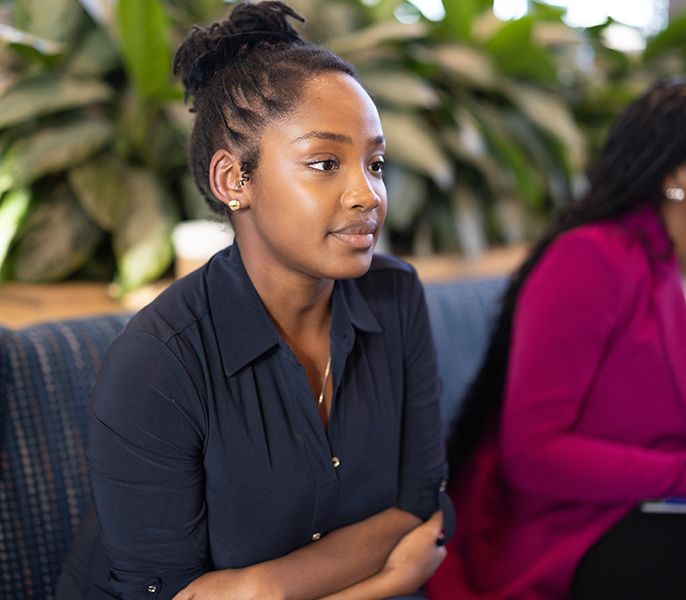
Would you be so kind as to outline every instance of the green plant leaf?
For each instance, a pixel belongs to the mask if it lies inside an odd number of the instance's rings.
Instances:
[[[15,0],[13,4],[15,20],[20,27],[26,31],[42,38],[58,42],[69,42],[81,24],[84,13],[82,8],[76,0]]]
[[[94,22],[105,28],[112,36],[116,31],[115,14],[116,0],[79,0],[83,8],[90,16]]]
[[[471,259],[480,255],[487,248],[487,239],[483,212],[480,206],[479,198],[475,194],[474,189],[462,183],[458,183],[451,196],[452,212],[452,218],[455,230],[455,236],[464,255]]]
[[[454,112],[456,128],[445,128],[442,132],[442,140],[460,162],[470,166],[480,173],[483,180],[492,195],[499,195],[511,182],[511,177],[503,172],[502,165],[497,161],[495,156],[490,152],[486,138],[481,129],[482,125],[477,122],[468,111],[459,105]]]
[[[494,67],[491,57],[485,51],[466,46],[454,44],[444,44],[431,49],[422,50],[417,52],[418,58],[427,62],[435,63],[446,72],[456,78],[458,82],[468,83],[487,90],[496,89],[499,85],[499,75]]]
[[[6,24],[0,23],[0,42],[15,49],[24,49],[36,54],[40,57],[47,58],[53,58],[60,55],[65,49],[63,44],[46,39],[21,30]]]
[[[584,166],[586,154],[585,143],[582,134],[572,116],[566,103],[559,95],[550,93],[534,87],[522,85],[510,82],[507,88],[509,97],[522,113],[539,127],[557,139],[566,151],[569,167],[573,171],[580,171]]]
[[[9,247],[24,219],[27,213],[30,201],[30,191],[26,188],[20,188],[7,193],[0,201],[0,272],[1,272]]]
[[[408,71],[392,70],[366,71],[361,74],[362,80],[365,81],[375,100],[401,107],[412,108],[432,108],[438,105],[440,101],[437,93],[426,80]]]
[[[178,218],[171,201],[165,189],[155,177],[146,171],[130,169],[127,176],[128,197],[129,201],[126,213],[113,233],[113,245],[118,267],[118,293],[123,294],[161,276],[169,268],[173,259],[173,252],[171,242],[171,231]]]
[[[390,163],[384,170],[384,181],[386,185],[389,202],[386,222],[388,228],[396,230],[404,230],[410,226],[420,213],[424,205],[427,191],[427,179],[414,172]]]
[[[45,282],[63,279],[79,269],[88,260],[103,235],[101,231],[85,214],[71,195],[67,187],[63,185],[51,190],[49,198],[42,199],[29,214],[11,251],[11,279],[26,282]]]
[[[556,82],[556,71],[550,55],[542,48],[536,45],[533,39],[534,20],[528,16],[507,23],[487,42],[486,47],[496,60],[503,71],[511,75],[529,78],[542,82]]]
[[[169,42],[169,28],[166,14],[159,0],[119,0],[117,8],[117,21],[122,53],[127,72],[135,88],[144,100],[166,94],[171,86],[171,52]]]
[[[455,37],[462,40],[469,40],[471,36],[472,26],[476,17],[488,7],[489,3],[479,0],[442,0],[445,11],[444,23]]]
[[[102,148],[111,139],[113,132],[112,125],[106,121],[92,116],[61,126],[42,129],[30,136],[20,139],[12,144],[0,159],[0,193],[29,183],[44,175],[57,172],[77,165]]]
[[[127,183],[127,165],[115,155],[108,153],[99,156],[70,171],[68,175],[69,183],[83,209],[93,221],[106,231],[112,231],[121,220],[128,208],[129,197]]]
[[[105,84],[97,80],[79,80],[52,72],[21,80],[0,96],[0,129],[15,125],[24,121],[54,112],[103,102],[109,100],[112,96],[112,90]]]
[[[393,21],[387,21],[372,25],[355,33],[329,40],[326,45],[334,52],[346,56],[350,54],[391,42],[407,42],[424,37],[428,32],[428,28],[424,23],[404,24]]]
[[[671,19],[667,28],[648,41],[644,55],[646,60],[651,61],[663,54],[675,51],[683,55],[686,51],[686,12]]]
[[[106,74],[118,66],[120,59],[118,52],[111,39],[102,29],[92,29],[86,33],[81,43],[70,58],[67,67],[68,73],[81,78],[99,76]]]
[[[435,181],[437,185],[443,189],[449,188],[453,182],[453,174],[452,167],[446,155],[434,136],[428,131],[424,122],[414,114],[383,110],[380,115],[388,145],[388,155],[390,159],[415,171],[426,175]]]
[[[471,102],[466,108],[476,119],[480,124],[482,133],[487,140],[492,153],[501,163],[501,171],[504,177],[509,177],[510,183],[505,179],[505,186],[501,193],[510,193],[515,192],[521,199],[527,201],[533,208],[540,209],[543,198],[544,187],[541,176],[531,165],[527,154],[510,132],[506,121],[500,111],[486,105]]]

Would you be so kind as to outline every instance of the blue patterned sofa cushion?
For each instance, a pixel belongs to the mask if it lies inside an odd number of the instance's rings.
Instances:
[[[0,341],[0,599],[23,600],[52,598],[59,570],[90,493],[84,449],[86,420],[86,403],[104,352],[125,324],[127,317],[122,315],[41,324],[14,331],[2,330]]]
[[[439,372],[443,381],[442,403],[444,422],[446,432],[457,414],[461,401],[477,371],[485,354],[491,331],[500,308],[500,301],[507,284],[507,278],[499,277],[456,281],[445,283],[427,285],[425,289],[428,308],[437,350]]]

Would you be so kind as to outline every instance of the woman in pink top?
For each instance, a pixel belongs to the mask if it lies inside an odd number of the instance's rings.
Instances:
[[[458,518],[458,531],[448,546],[448,556],[430,583],[432,600],[552,600],[565,598],[654,599],[686,597],[686,516],[643,513],[639,508],[643,499],[686,496],[686,305],[682,283],[686,254],[686,79],[659,83],[629,107],[614,126],[592,176],[586,197],[568,206],[545,233],[510,284],[486,358],[455,425],[449,451],[453,476],[451,492]]]

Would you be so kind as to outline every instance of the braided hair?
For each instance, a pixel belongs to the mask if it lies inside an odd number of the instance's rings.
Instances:
[[[242,172],[247,175],[255,170],[259,161],[259,141],[261,132],[267,124],[288,114],[295,108],[307,80],[323,72],[341,72],[358,79],[354,68],[332,52],[303,40],[289,22],[289,18],[304,22],[303,17],[281,1],[266,1],[255,4],[241,3],[236,5],[226,20],[204,27],[194,26],[175,54],[173,67],[175,76],[180,76],[184,86],[186,102],[192,97],[191,111],[196,114],[189,145],[189,168],[199,191],[212,209],[224,215],[228,214],[225,206],[214,197],[209,184],[209,164],[216,150],[229,146],[238,153]]]
[[[564,232],[582,225],[619,218],[645,205],[658,206],[663,200],[662,186],[665,178],[686,161],[686,78],[674,78],[657,83],[628,107],[611,128],[607,141],[590,175],[588,191],[582,199],[566,206],[537,241],[527,259],[512,277],[502,300],[502,305],[484,361],[464,400],[460,414],[452,429],[448,444],[448,458],[452,475],[458,472],[475,452],[490,425],[499,418],[502,406],[509,355],[513,318],[517,298],[528,277],[552,242]]]

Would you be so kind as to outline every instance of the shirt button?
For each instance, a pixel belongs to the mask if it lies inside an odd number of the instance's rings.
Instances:
[[[440,483],[439,492],[445,492],[446,490],[447,482],[444,478]]]
[[[311,539],[313,540],[311,541],[316,541],[320,539],[321,537],[321,533],[319,532],[317,532],[313,534]]]
[[[154,584],[152,584],[147,587],[147,592],[152,593],[154,593],[158,591],[158,586]]]
[[[334,468],[338,468],[341,462],[339,458],[337,456],[333,456],[331,459]]]

